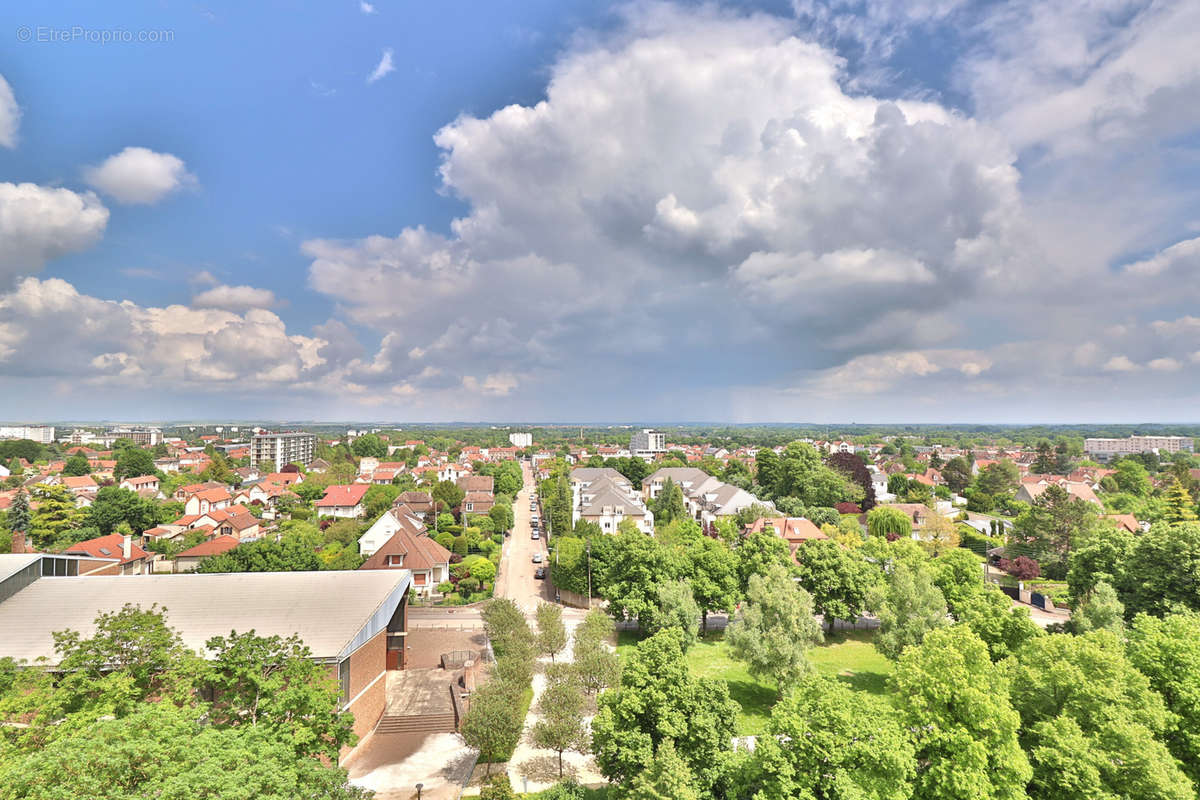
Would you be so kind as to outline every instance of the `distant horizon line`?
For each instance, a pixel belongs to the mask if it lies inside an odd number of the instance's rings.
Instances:
[[[1101,426],[1124,427],[1152,426],[1157,427],[1181,426],[1200,427],[1200,421],[1149,421],[1125,422],[1096,420],[1064,422],[1040,421],[1004,422],[988,421],[936,422],[906,420],[883,422],[840,421],[836,422],[788,421],[748,421],[738,422],[717,420],[623,421],[495,421],[473,420],[413,421],[400,422],[394,421],[330,419],[207,419],[156,420],[143,418],[138,420],[118,419],[24,421],[2,421],[0,426],[14,426],[94,427],[124,425],[138,425],[173,428],[191,426],[211,427],[224,426],[311,425],[361,427],[402,430],[406,427],[481,427],[504,428],[520,427],[539,428],[555,427],[614,428],[652,428],[721,426],[726,427],[752,427],[756,426],[829,428],[834,427],[893,427],[908,426],[953,428],[979,426],[1006,428],[1035,427],[1094,427]]]

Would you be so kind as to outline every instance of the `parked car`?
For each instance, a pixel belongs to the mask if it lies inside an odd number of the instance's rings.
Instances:
[[[532,531],[531,535],[531,539],[535,540],[539,540],[540,539],[540,535],[539,531],[535,529],[535,530]]]
[[[535,571],[534,575],[535,579],[545,579],[546,575],[546,567],[538,567]]]
[[[533,554],[532,560],[534,564],[538,564],[542,563],[543,557],[542,552],[537,552]]]

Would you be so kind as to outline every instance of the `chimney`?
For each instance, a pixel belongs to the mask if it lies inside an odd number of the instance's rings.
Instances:
[[[22,531],[14,531],[12,533],[11,552],[15,554],[22,554],[26,553],[26,534]]]
[[[127,534],[123,536],[122,543],[122,557],[126,560],[130,559],[132,555],[132,539],[130,535]]]

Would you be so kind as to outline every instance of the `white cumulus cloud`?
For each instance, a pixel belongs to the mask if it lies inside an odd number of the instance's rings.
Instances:
[[[110,157],[98,165],[85,168],[84,177],[89,185],[123,204],[154,204],[173,192],[195,183],[195,177],[187,171],[184,161],[170,153],[159,153],[143,147],[127,147],[121,152]]]
[[[276,296],[271,290],[244,285],[234,286],[221,284],[214,286],[194,296],[191,303],[195,308],[215,308],[236,311],[258,308],[269,308],[279,304]]]
[[[79,193],[63,188],[50,188],[31,183],[0,182],[0,288],[4,287],[15,275],[37,273],[48,260],[90,247],[103,236],[110,213],[96,195],[90,192]]]

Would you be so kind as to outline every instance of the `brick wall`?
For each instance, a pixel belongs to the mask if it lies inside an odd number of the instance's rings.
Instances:
[[[348,709],[355,716],[354,731],[360,739],[373,729],[384,711],[386,704],[386,678],[385,674],[386,660],[386,630],[365,644],[350,656],[350,688],[348,700],[358,697]],[[358,696],[370,684],[370,689]]]

